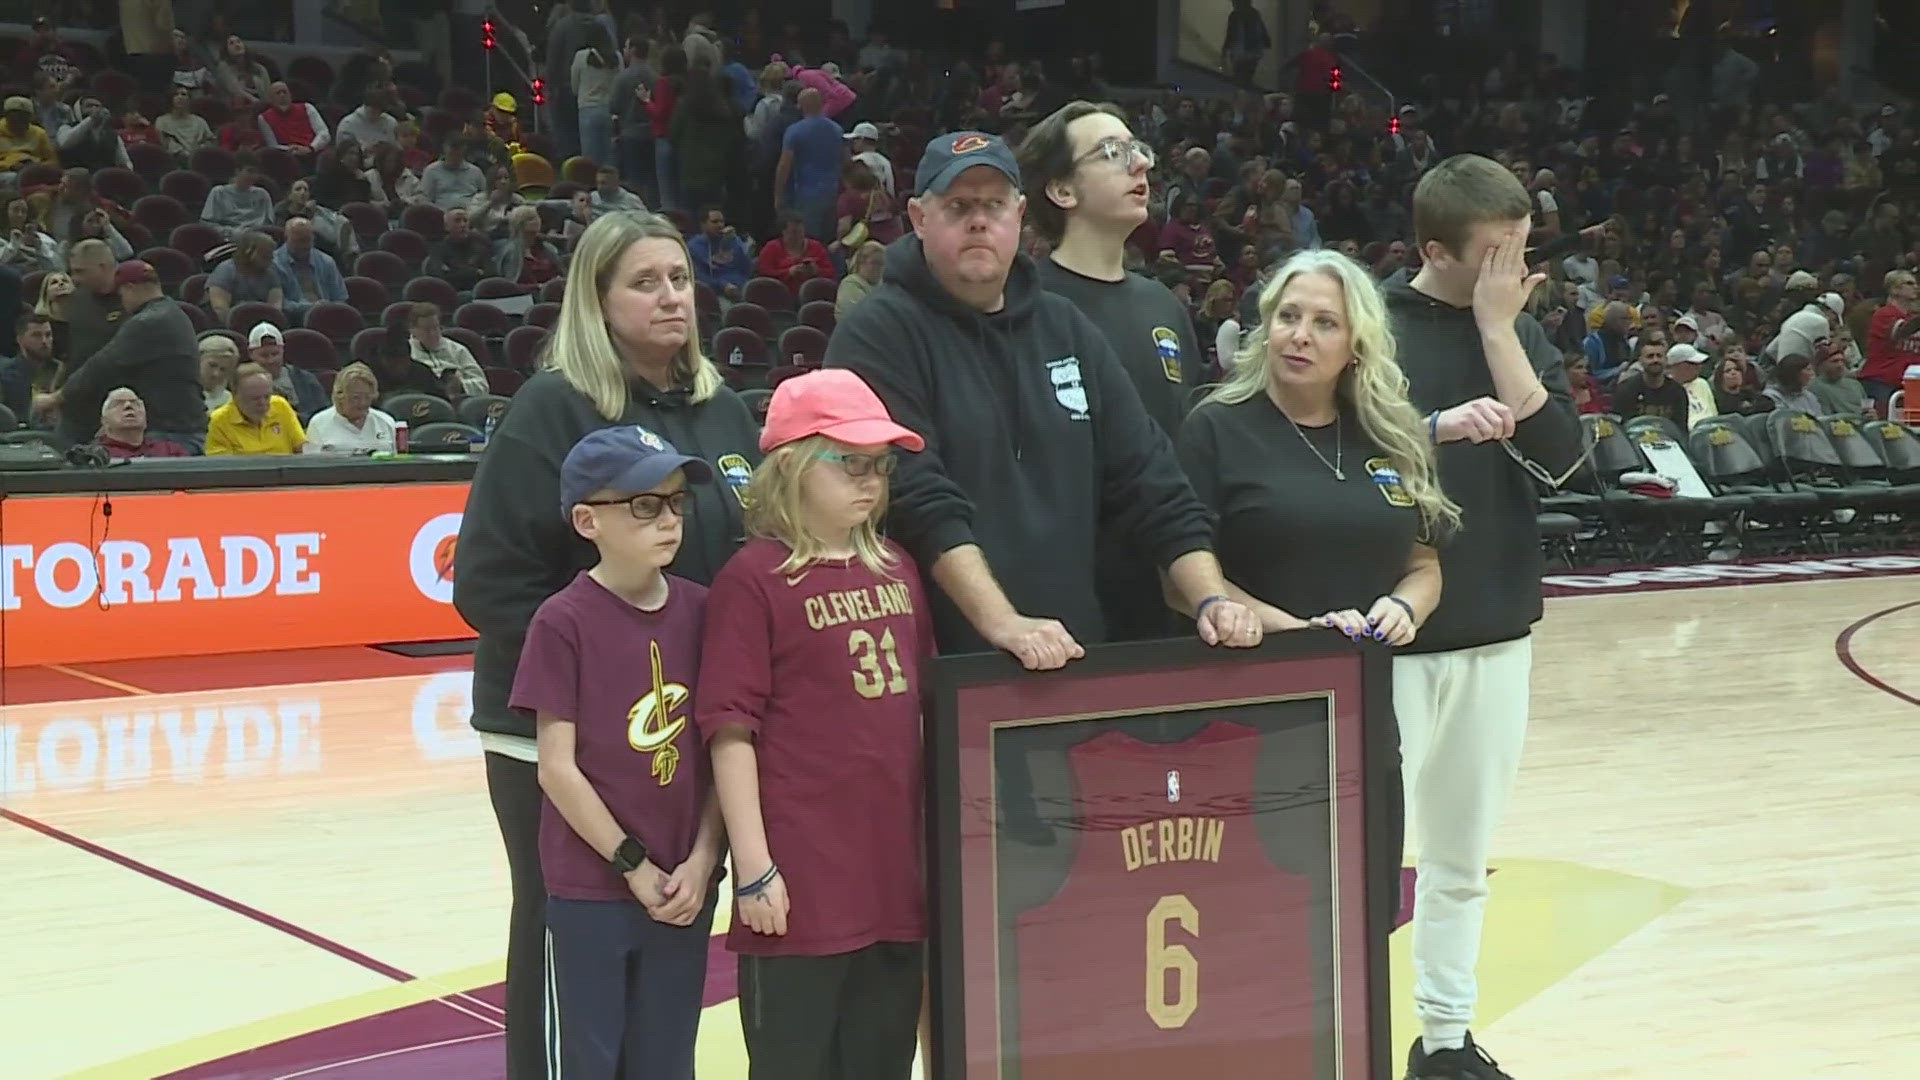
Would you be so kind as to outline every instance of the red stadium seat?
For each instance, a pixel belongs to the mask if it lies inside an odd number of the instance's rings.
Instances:
[[[775,333],[773,322],[766,309],[755,303],[743,302],[735,304],[726,311],[722,328],[747,328],[766,340],[771,340]]]
[[[163,147],[150,144],[136,144],[127,147],[129,158],[135,172],[149,185],[157,185],[166,173],[176,167],[176,161]]]
[[[290,321],[281,309],[262,302],[245,302],[232,306],[227,322],[228,327],[244,334],[251,332],[252,328],[263,322],[271,323],[284,331],[289,327]]]
[[[148,184],[137,172],[125,168],[111,167],[99,170],[93,176],[94,191],[97,195],[124,207],[131,207],[142,197],[147,194]]]
[[[815,277],[803,281],[799,289],[798,302],[803,307],[809,303],[820,301],[832,302],[836,300],[838,287],[837,282],[825,277]]]
[[[391,253],[399,257],[416,270],[423,265],[429,253],[429,245],[424,237],[409,229],[398,228],[390,229],[381,235],[379,242],[380,249]]]
[[[181,310],[185,313],[192,324],[196,333],[201,333],[214,328],[212,319],[205,309],[197,305],[180,301],[176,301]]]
[[[231,181],[237,169],[237,162],[234,154],[219,146],[205,146],[195,151],[189,160],[189,170],[203,176],[213,185],[225,184]]]
[[[156,237],[169,236],[172,230],[190,219],[187,211],[181,202],[172,196],[164,194],[150,194],[137,199],[131,209],[134,220]]]
[[[196,273],[183,280],[179,290],[179,299],[191,304],[203,304],[205,300],[206,285],[209,275],[205,273]],[[33,295],[30,288],[26,295]]]
[[[359,310],[349,304],[323,301],[308,307],[304,321],[305,328],[319,333],[337,345],[344,346],[350,344],[358,333],[365,328],[366,322]]]
[[[529,310],[524,320],[524,325],[543,328],[550,330],[557,325],[561,310],[561,305],[557,303],[537,303]]]
[[[407,301],[417,303],[422,302],[433,303],[441,309],[443,321],[450,320],[454,311],[460,304],[457,290],[449,283],[439,278],[431,277],[417,277],[407,283],[404,296]]]
[[[445,233],[445,212],[438,207],[426,204],[411,204],[402,213],[400,220],[401,226],[418,234],[429,242],[441,240]]]
[[[476,283],[473,293],[474,299],[498,299],[525,295],[531,290],[527,287],[501,277],[487,277],[481,279]]]
[[[355,334],[352,340],[350,354],[352,360],[373,366],[377,372],[385,335],[384,329],[377,327],[370,327]]]
[[[488,379],[490,394],[510,397],[523,385],[526,377],[521,372],[505,368],[487,367],[484,371]]]
[[[338,209],[347,218],[363,247],[371,251],[377,243],[379,236],[388,229],[389,221],[385,211],[366,202],[348,202]]]
[[[766,368],[770,366],[769,354],[764,337],[749,328],[737,326],[722,328],[715,336],[711,353],[715,362],[723,368]]]
[[[380,282],[391,292],[399,292],[415,274],[404,260],[390,252],[378,250],[370,250],[362,253],[354,263],[353,275],[371,278]]]
[[[834,304],[831,300],[823,301],[818,300],[802,304],[799,313],[799,325],[810,326],[830,336],[838,322]]]
[[[822,365],[828,342],[826,334],[810,326],[796,325],[783,332],[780,337],[778,356],[782,362],[808,368],[816,368]]]
[[[151,264],[158,274],[165,290],[171,294],[177,294],[179,288],[184,281],[198,270],[198,262],[178,251],[167,247],[149,248],[139,253],[138,258]]]
[[[160,182],[160,193],[170,197],[185,209],[188,217],[197,217],[212,186],[206,178],[197,173],[183,170],[175,170],[164,175]]]
[[[543,328],[522,325],[507,334],[505,342],[505,357],[507,366],[512,369],[529,373],[535,371],[542,350],[548,341],[549,331]]]
[[[747,282],[742,294],[743,301],[758,305],[771,313],[777,311],[792,312],[796,306],[794,295],[783,282],[768,277],[755,277]]]
[[[310,371],[332,370],[338,366],[337,353],[333,342],[325,335],[311,329],[297,328],[286,331],[283,340],[285,359],[294,365]]]
[[[462,305],[454,314],[454,325],[470,330],[485,336],[504,337],[513,327],[512,322],[505,313],[493,305],[475,302]]]
[[[227,242],[219,230],[210,225],[197,221],[184,223],[170,232],[167,246],[181,252],[197,262],[202,261],[208,251]]]
[[[355,275],[345,278],[349,301],[365,318],[378,318],[389,302],[389,294],[384,283],[372,278]]]
[[[560,303],[564,300],[565,278],[563,276],[544,283],[539,289],[537,295],[537,301],[545,303]]]

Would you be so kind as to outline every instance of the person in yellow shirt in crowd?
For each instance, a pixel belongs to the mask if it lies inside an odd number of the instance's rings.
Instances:
[[[0,172],[16,172],[35,162],[57,165],[58,159],[55,149],[44,128],[34,122],[34,105],[28,97],[15,95],[6,98],[4,104],[4,118],[0,120]]]
[[[239,366],[234,373],[231,399],[210,415],[205,451],[206,455],[289,455],[299,453],[306,441],[306,434],[291,404],[285,398],[273,393],[273,377],[259,364],[247,363]]]

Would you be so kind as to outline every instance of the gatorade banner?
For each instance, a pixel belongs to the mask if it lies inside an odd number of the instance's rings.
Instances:
[[[453,559],[468,485],[456,483],[186,492],[29,496],[0,500],[0,634],[8,667],[463,638],[473,635],[452,608]]]

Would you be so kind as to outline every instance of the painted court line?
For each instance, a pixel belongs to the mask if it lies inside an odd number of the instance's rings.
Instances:
[[[65,665],[49,664],[44,666],[45,670],[51,671],[89,682],[133,696],[150,696],[156,692]]]
[[[303,927],[98,844],[7,808],[0,806],[0,818],[115,864],[264,925],[397,982],[414,982],[416,976]],[[485,1023],[502,1026],[496,1016],[503,1015],[498,1008],[464,993],[454,995],[471,1002],[493,1015],[478,1013],[452,1000],[436,999],[448,1007]]]
[[[1920,699],[1909,693],[1888,683],[1867,670],[1853,655],[1851,645],[1854,636],[1860,631],[1879,619],[1920,605],[1920,601],[1911,601],[1867,615],[1844,629],[1836,638],[1834,647],[1839,662],[1854,675],[1869,685],[1910,704],[1920,705]]]
[[[291,1073],[282,1074],[274,1080],[294,1080],[356,1065],[419,1051],[442,1048],[481,1040],[501,1037],[500,1032],[489,1032],[394,1049],[365,1055],[342,1061],[332,1062]]]

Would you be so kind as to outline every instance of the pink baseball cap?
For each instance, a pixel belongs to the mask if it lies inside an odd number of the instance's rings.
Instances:
[[[920,452],[925,444],[922,436],[894,422],[875,392],[855,373],[841,369],[823,369],[786,379],[775,388],[758,445],[763,452],[812,435],[823,435],[849,445],[897,444],[911,452]]]

